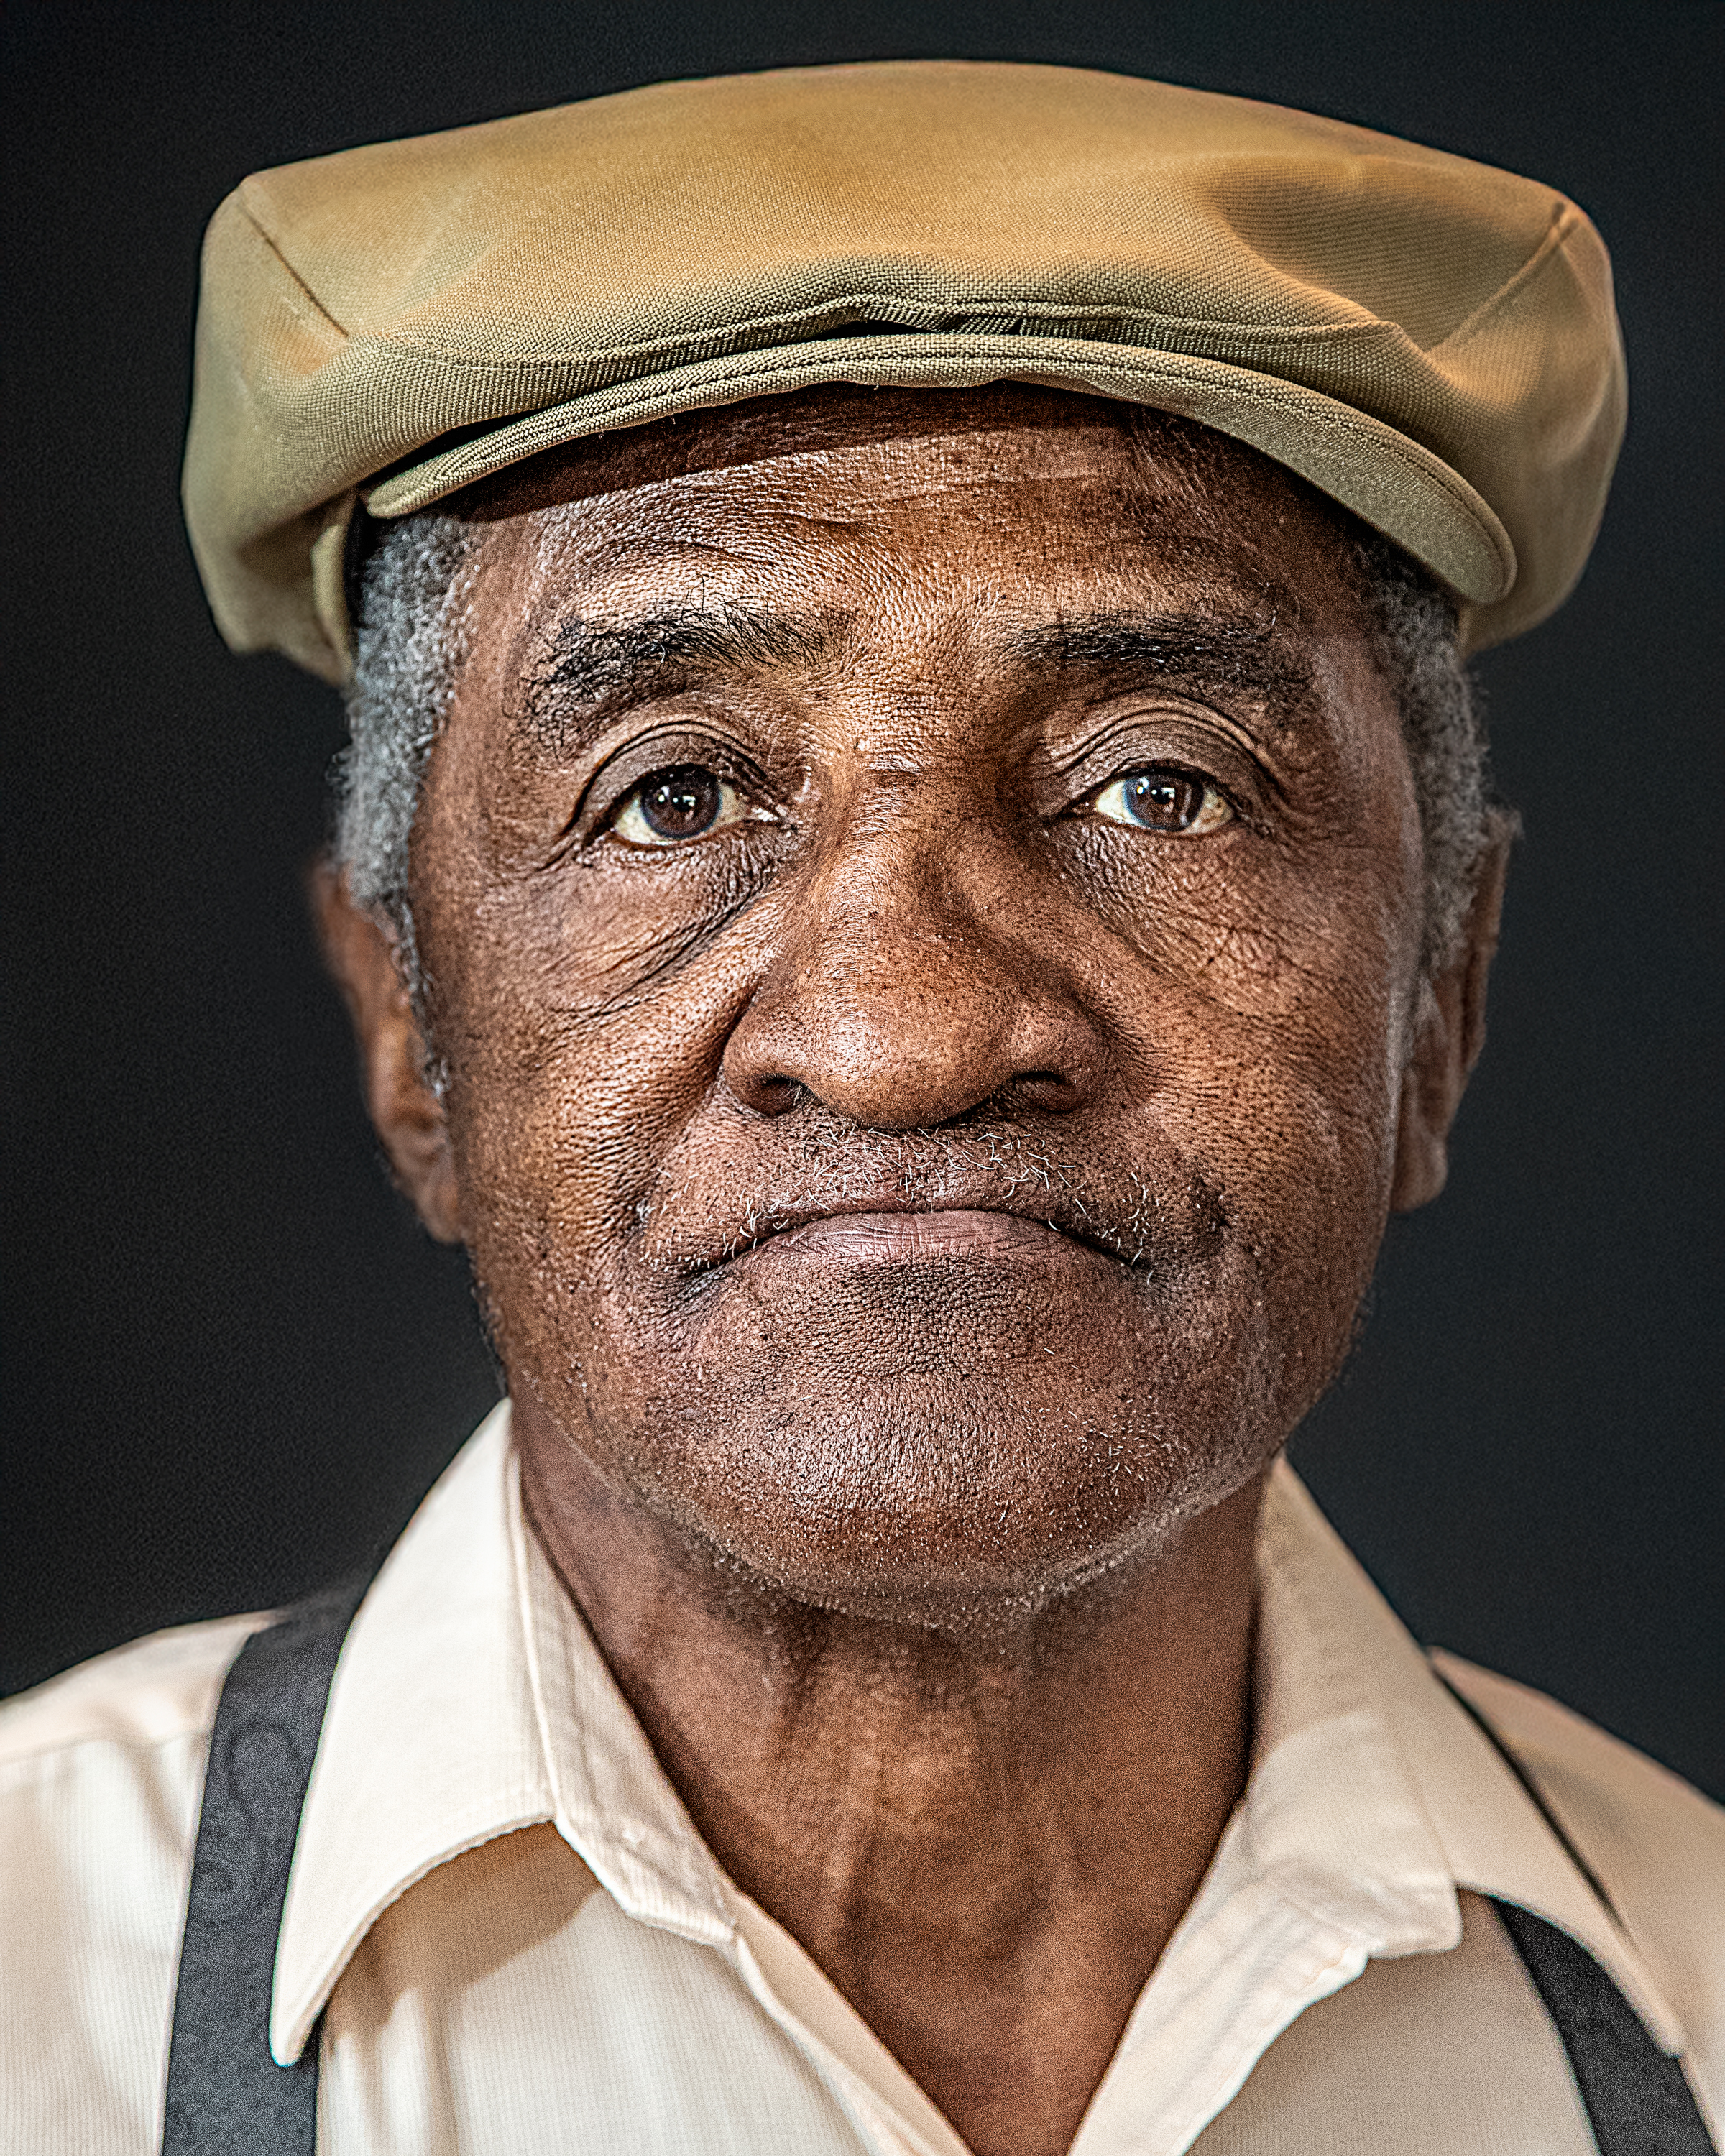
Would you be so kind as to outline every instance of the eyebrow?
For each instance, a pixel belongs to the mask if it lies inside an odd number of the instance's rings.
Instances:
[[[517,720],[544,747],[567,753],[583,735],[619,712],[700,683],[768,671],[811,673],[829,669],[854,649],[858,637],[854,614],[829,610],[798,615],[734,600],[606,623],[567,617],[541,636],[539,653],[525,675],[526,703]],[[1281,718],[1295,717],[1315,694],[1312,670],[1289,636],[1278,629],[1273,599],[1269,619],[1199,613],[1117,610],[1075,616],[1010,630],[993,648],[996,657],[1029,674],[1124,686],[1154,680],[1246,696],[1273,706]]]
[[[562,747],[580,725],[698,682],[770,670],[812,672],[830,666],[854,640],[853,617],[832,612],[797,615],[733,601],[714,606],[691,606],[614,624],[566,618],[542,637],[540,654],[527,671],[526,723],[535,734]]]
[[[1006,641],[1006,655],[1029,670],[1054,676],[1078,675],[1100,680],[1154,679],[1241,694],[1276,706],[1280,716],[1294,716],[1315,694],[1314,670],[1292,640],[1271,619],[1220,617],[1196,612],[1156,613],[1121,611],[1065,618],[1056,623],[1019,629]]]

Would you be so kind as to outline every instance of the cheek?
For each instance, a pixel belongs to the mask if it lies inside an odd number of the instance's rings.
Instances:
[[[1136,1091],[1204,1122],[1224,1145],[1231,1134],[1255,1153],[1283,1146],[1298,1152],[1332,1128],[1351,1150],[1394,1114],[1405,1007],[1417,945],[1417,852],[1409,862],[1397,847],[1336,840],[1303,848],[1250,839],[1242,844],[1163,850],[1153,858],[1153,873],[1132,875],[1132,856],[1091,880],[1109,946],[1087,984],[1108,1030],[1127,1046]]]
[[[578,945],[560,910],[511,897],[488,910],[460,964],[447,970],[448,1029],[439,1024],[453,1071],[447,1111],[471,1260],[502,1354],[512,1373],[585,1388],[631,1337],[658,1348],[660,1285],[631,1262],[665,1160],[711,1101],[724,1040],[749,983],[746,952],[713,953],[672,986],[644,984],[639,915],[583,916]]]
[[[688,863],[586,875],[557,858],[557,839],[567,803],[547,798],[516,810],[506,829],[485,814],[480,789],[449,786],[437,806],[446,831],[484,829],[490,843],[482,878],[468,856],[468,875],[445,880],[421,923],[439,1042],[453,1073],[448,1115],[472,1248],[506,1270],[511,1249],[593,1278],[629,1229],[658,1161],[711,1090],[725,1029],[748,990],[751,960],[745,937],[714,947],[730,917],[757,885],[760,865],[744,848],[699,848]]]
[[[1192,1162],[1217,1192],[1271,1351],[1286,1359],[1284,1383],[1296,1413],[1312,1404],[1345,1352],[1389,1214],[1405,1012],[1418,924],[1407,865],[1392,848],[1337,846],[1300,865],[1230,862],[1219,849],[1153,891],[1111,894],[1111,924],[1132,962],[1098,970],[1109,1028],[1128,1047],[1126,1082],[1142,1121],[1173,1152]]]
[[[674,1162],[678,1182],[699,1193],[703,1159],[734,1190],[750,1151],[719,1085],[724,1045],[769,956],[771,906],[650,978],[663,954],[636,908],[589,910],[578,944],[558,907],[511,897],[475,911],[466,963],[450,970],[451,1129],[475,1264],[502,1328],[572,1325],[590,1343],[596,1318],[575,1302],[603,1299],[613,1326],[660,1326],[656,1284],[636,1250]],[[1099,1111],[1091,1148],[1121,1169],[1142,1153],[1191,1163],[1221,1196],[1260,1290],[1307,1329],[1345,1332],[1353,1303],[1325,1326],[1313,1304],[1321,1288],[1368,1269],[1387,1204],[1395,1081],[1391,909],[1375,927],[1363,892],[1341,909],[1280,883],[1274,909],[1237,877],[1194,871],[1155,890],[1111,893],[1111,935],[1095,936],[1088,978],[1075,982],[1118,1049],[1124,1098]]]
[[[569,1286],[598,1287],[612,1269],[649,1198],[657,1165],[706,1091],[699,1072],[691,1069],[686,1034],[669,1040],[637,1012],[591,1026],[536,1009],[492,1030],[483,1053],[458,1062],[448,1105],[465,1216],[475,1220],[475,1259],[504,1260],[512,1248],[536,1270],[552,1267]]]

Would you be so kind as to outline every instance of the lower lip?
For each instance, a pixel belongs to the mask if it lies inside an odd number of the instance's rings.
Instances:
[[[772,1237],[743,1255],[755,1256],[771,1253],[808,1257],[845,1265],[901,1264],[941,1259],[1061,1255],[1079,1248],[1058,1229],[1015,1215],[985,1210],[953,1209],[916,1213],[869,1213],[824,1216]]]

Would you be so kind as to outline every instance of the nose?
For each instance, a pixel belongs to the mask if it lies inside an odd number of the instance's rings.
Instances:
[[[933,1129],[983,1106],[1068,1112],[1086,1099],[1096,1080],[1101,1045],[1060,947],[1071,925],[1062,907],[1040,908],[1026,884],[1027,866],[987,841],[954,847],[949,835],[899,830],[857,837],[816,870],[787,904],[787,931],[773,965],[733,1031],[724,1057],[725,1081],[738,1101],[759,1112],[778,1115],[809,1098],[864,1127],[890,1130]]]

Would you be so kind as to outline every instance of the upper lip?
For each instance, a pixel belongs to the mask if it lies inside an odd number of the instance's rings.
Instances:
[[[865,1214],[926,1214],[953,1211],[993,1212],[1045,1226],[1121,1264],[1145,1270],[1150,1261],[1145,1236],[1100,1214],[1068,1183],[1035,1177],[1003,1190],[1003,1173],[940,1178],[937,1188],[919,1189],[871,1182],[844,1190],[788,1197],[749,1212],[702,1237],[700,1251],[688,1251],[691,1271],[707,1273],[779,1236],[820,1220]]]

